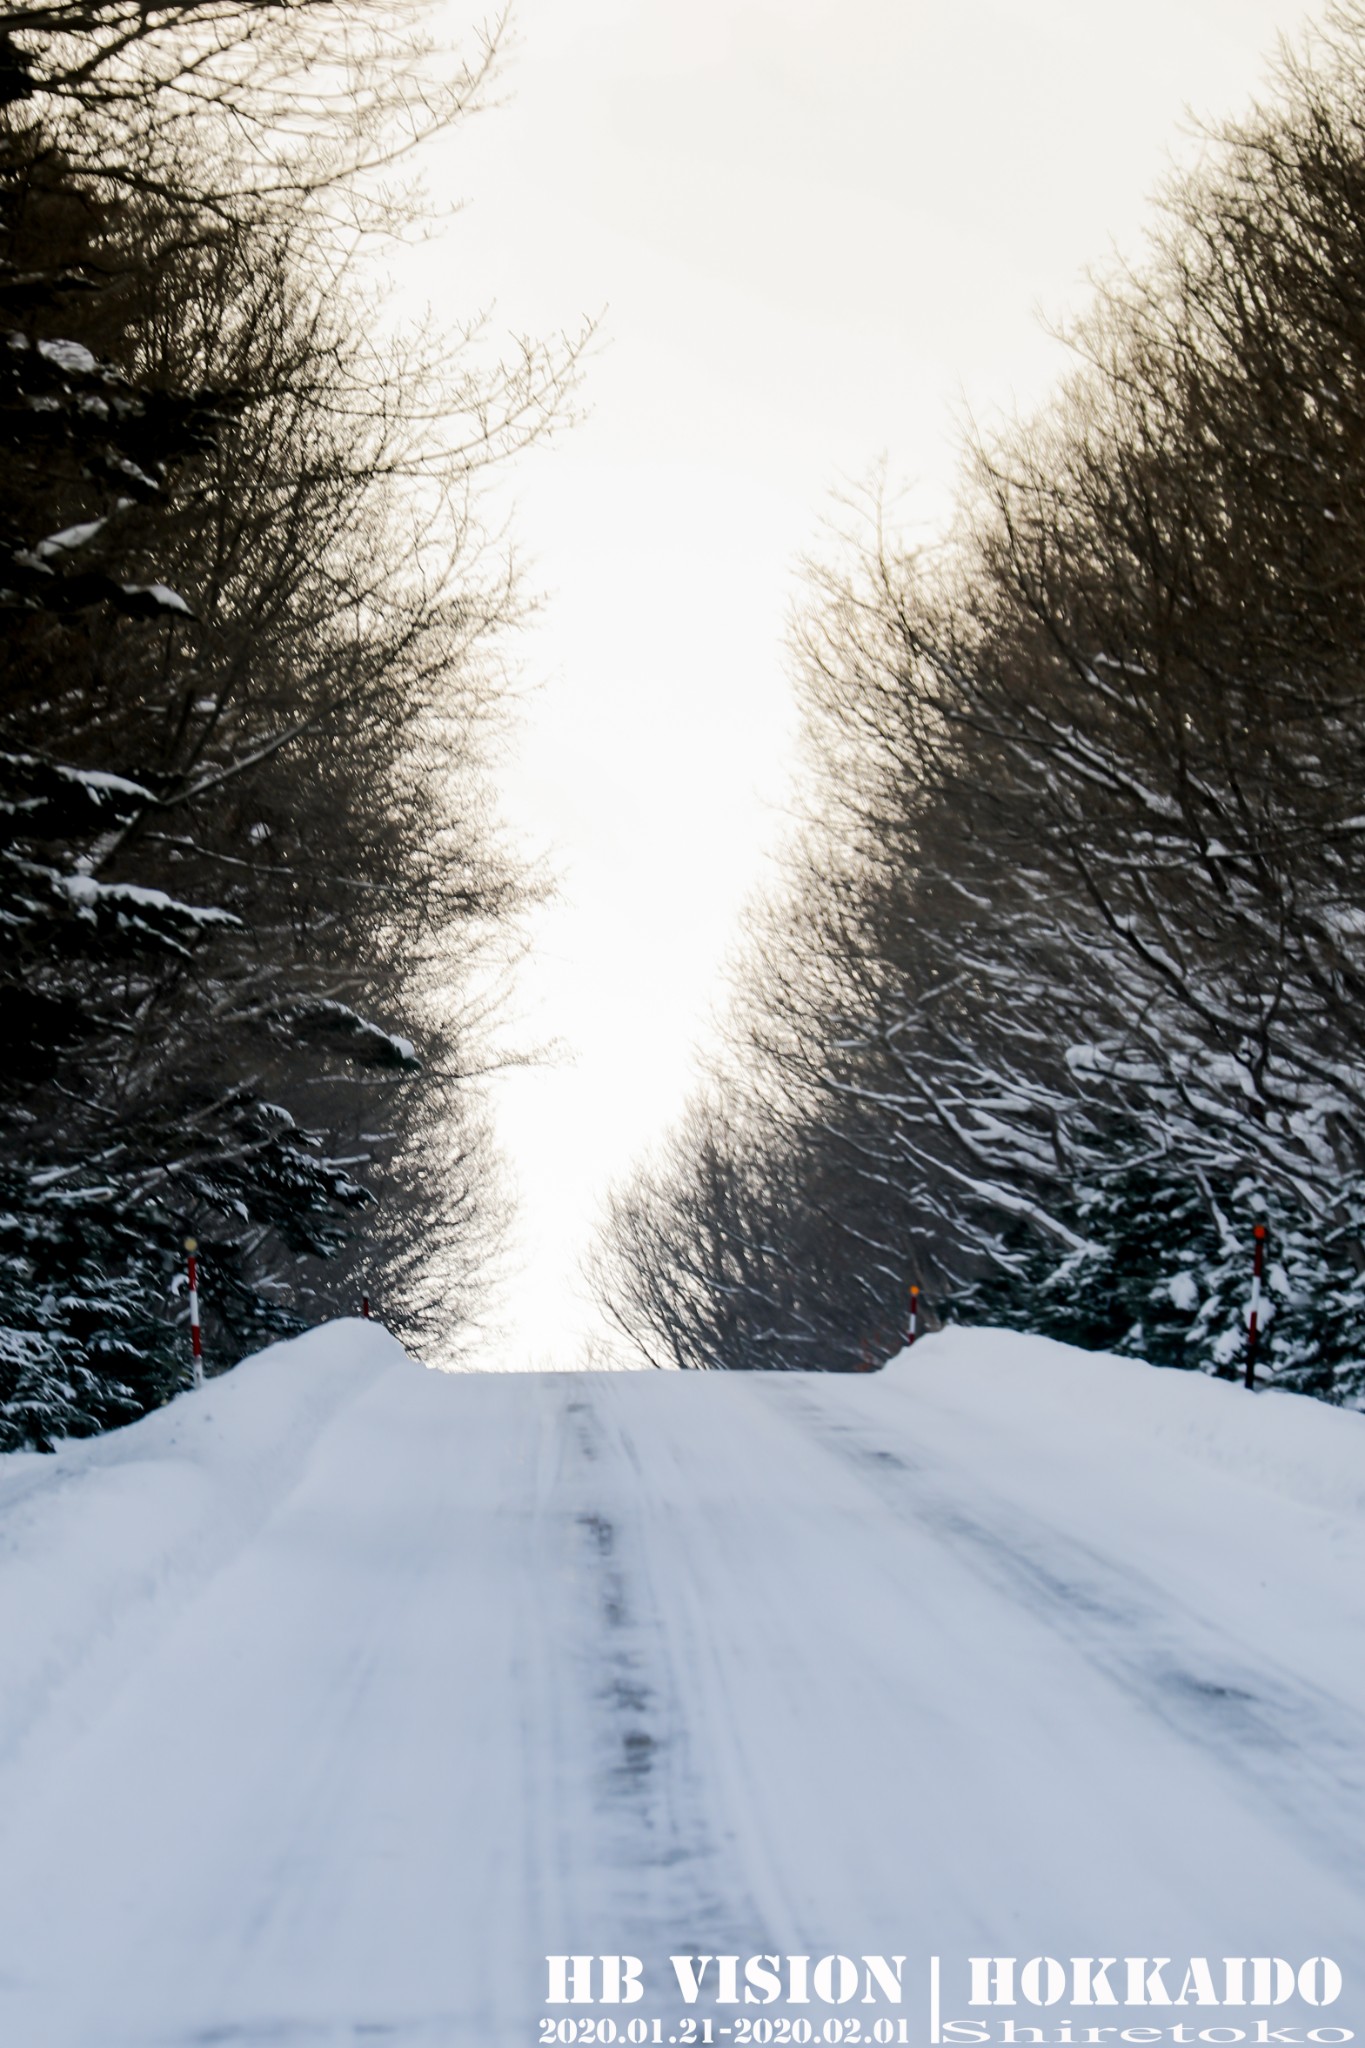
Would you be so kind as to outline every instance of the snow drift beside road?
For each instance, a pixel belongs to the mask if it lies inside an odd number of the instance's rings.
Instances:
[[[19,2048],[187,2048],[190,2042],[324,2048],[373,2036],[409,2048],[532,2048],[550,1954],[634,1953],[662,1993],[669,1953],[905,1954],[913,2040],[922,2037],[925,1958],[983,1954],[1332,1954],[1345,1970],[1351,2006],[1329,2016],[1359,2029],[1365,1972],[1365,1419],[1288,1395],[1265,1395],[996,1331],[944,1331],[872,1375],[442,1374],[419,1369],[377,1325],[344,1321],[284,1344],[113,1436],[0,1462],[0,2039]]]
[[[949,1328],[897,1356],[886,1369],[887,1393],[908,1430],[932,1433],[971,1469],[973,1491],[1055,1521],[1124,1558],[1175,1604],[1198,1598],[1206,1612],[1236,1621],[1248,1641],[1266,1644],[1302,1678],[1334,1689],[1365,1714],[1365,1417],[1303,1396],[1269,1390],[1249,1392],[1239,1384],[1004,1330]]]
[[[1365,1517],[1365,1415],[1269,1388],[1250,1396],[1242,1385],[1197,1373],[1165,1369],[1113,1354],[1088,1352],[1044,1338],[1003,1330],[949,1328],[901,1354],[887,1368],[896,1376],[913,1369],[920,1388],[949,1399],[955,1382],[967,1407],[993,1423],[1085,1447],[1086,1457],[1105,1461],[1138,1452],[1149,1459],[1175,1453],[1309,1506]]]
[[[154,1630],[253,1535],[300,1476],[327,1421],[347,1399],[385,1373],[413,1374],[414,1366],[401,1345],[377,1325],[349,1319],[278,1344],[133,1425],[93,1439],[69,1441],[52,1453],[0,1456],[0,1631],[5,1676],[0,1692],[0,1762],[19,1760],[29,1737],[51,1738],[80,1724],[144,1653]]]

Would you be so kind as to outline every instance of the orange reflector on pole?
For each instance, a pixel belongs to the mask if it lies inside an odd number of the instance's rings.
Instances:
[[[1245,1387],[1252,1390],[1255,1385],[1254,1371],[1260,1318],[1265,1249],[1267,1233],[1266,1226],[1258,1223],[1254,1229],[1253,1269],[1248,1327],[1248,1339],[1245,1368]]]
[[[190,1316],[193,1380],[195,1387],[203,1387],[202,1344],[198,1287],[197,1240],[188,1236],[184,1242],[188,1263],[188,1285]]]

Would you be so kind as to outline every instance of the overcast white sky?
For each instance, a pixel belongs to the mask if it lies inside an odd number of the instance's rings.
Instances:
[[[504,769],[505,809],[518,833],[559,871],[560,900],[539,916],[521,990],[522,1034],[561,1040],[563,1061],[499,1081],[495,1108],[523,1201],[517,1277],[494,1366],[576,1365],[593,1322],[576,1270],[605,1187],[664,1126],[686,1090],[690,1049],[704,1035],[740,910],[781,830],[794,729],[782,644],[803,554],[818,546],[832,491],[885,463],[921,520],[942,520],[952,496],[962,420],[1037,403],[1064,365],[1043,324],[1084,302],[1084,269],[1138,245],[1148,200],[1170,160],[1193,149],[1187,115],[1238,112],[1264,83],[1268,52],[1316,11],[1291,0],[578,0],[517,0],[517,48],[503,75],[503,102],[443,144],[427,175],[434,190],[469,204],[422,258],[426,290],[455,319],[493,301],[496,329],[548,334],[604,310],[605,347],[588,370],[586,422],[519,469],[516,530],[547,604],[519,650],[531,695],[518,755]],[[469,16],[451,0],[452,34]]]

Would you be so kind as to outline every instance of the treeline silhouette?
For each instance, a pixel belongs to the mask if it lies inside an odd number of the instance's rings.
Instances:
[[[615,1198],[598,1268],[604,1300],[619,1325],[654,1362],[688,1367],[852,1369],[897,1347],[909,1281],[921,1281],[937,1315],[1025,1327],[1171,1364],[1226,1370],[1242,1360],[1253,1225],[1267,1224],[1269,1320],[1260,1358],[1280,1382],[1341,1401],[1365,1391],[1365,82],[1365,9],[1350,3],[1280,66],[1272,99],[1211,137],[1199,167],[1167,190],[1141,264],[1106,277],[1070,339],[1075,371],[1042,415],[971,450],[958,522],[945,544],[913,554],[887,540],[874,513],[837,564],[817,572],[798,641],[812,801],[785,895],[755,916],[726,1049],[667,1145]]]
[[[519,604],[507,562],[479,537],[478,480],[562,414],[579,346],[526,344],[500,363],[470,333],[406,327],[388,312],[372,251],[406,227],[415,200],[393,169],[418,141],[475,107],[498,59],[499,28],[459,61],[422,32],[424,10],[355,0],[55,0],[7,8],[0,32],[0,908],[6,936],[0,975],[0,1446],[36,1445],[129,1419],[184,1383],[182,1237],[198,1238],[210,1369],[359,1297],[358,1265],[391,1322],[456,1338],[471,1318],[502,1206],[476,1084],[493,977],[487,954],[524,895],[525,879],[500,849],[482,768],[487,731],[500,715],[496,641]]]

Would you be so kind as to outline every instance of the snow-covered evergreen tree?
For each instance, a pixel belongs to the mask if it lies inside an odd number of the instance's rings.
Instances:
[[[523,349],[507,367],[387,330],[348,280],[348,236],[389,224],[395,198],[365,180],[394,147],[382,126],[422,69],[421,122],[453,120],[477,95],[495,47],[434,85],[420,36],[367,0],[296,10],[268,0],[229,0],[211,13],[52,2],[11,11],[0,39],[0,910],[0,1023],[14,1052],[0,1080],[0,1139],[6,1161],[0,1248],[0,1447],[109,1426],[165,1398],[185,1377],[183,1237],[197,1238],[210,1371],[350,1300],[357,1230],[375,1213],[376,1194],[432,1205],[420,1220],[428,1244],[447,1255],[447,1312],[465,1315],[498,1201],[484,1202],[491,1163],[471,1079],[481,1001],[465,993],[473,961],[519,900],[520,878],[490,843],[480,756],[496,693],[480,649],[516,609],[507,568],[480,555],[468,503],[474,477],[552,421],[573,375],[574,349]],[[401,1323],[417,1294],[390,1256],[391,1225],[362,1261],[372,1286],[394,1271],[385,1312]]]

